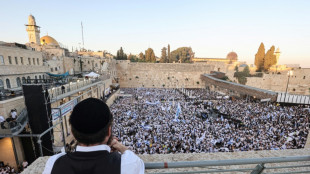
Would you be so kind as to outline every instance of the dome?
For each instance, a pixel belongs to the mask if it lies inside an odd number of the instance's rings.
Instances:
[[[238,57],[237,53],[233,52],[231,52],[227,54],[226,59],[228,59],[232,61],[237,61],[238,59]]]
[[[41,45],[52,45],[59,46],[58,42],[52,37],[47,35],[42,37],[41,36],[40,41]]]

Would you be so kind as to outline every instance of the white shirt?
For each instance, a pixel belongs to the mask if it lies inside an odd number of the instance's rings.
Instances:
[[[16,111],[13,111],[11,114],[12,118],[15,119],[17,115]]]
[[[4,117],[0,115],[0,123],[5,121]]]
[[[145,166],[144,167],[144,162],[135,154],[131,151],[130,150],[126,150],[121,156],[121,174],[144,174]],[[109,152],[111,150],[109,146],[105,145],[99,145],[95,146],[86,147],[82,146],[77,146],[76,151],[84,152],[99,151],[105,150]],[[66,154],[67,153],[61,153],[54,155],[49,158],[45,166],[45,168],[42,174],[50,174],[52,170],[54,164],[57,159]]]

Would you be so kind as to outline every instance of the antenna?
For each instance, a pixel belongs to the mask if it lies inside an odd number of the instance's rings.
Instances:
[[[84,42],[83,29],[83,25],[81,20],[81,26],[82,34],[82,38],[83,48],[84,50]]]

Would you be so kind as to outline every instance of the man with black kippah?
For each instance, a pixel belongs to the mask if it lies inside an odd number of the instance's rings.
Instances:
[[[75,152],[67,153],[60,153],[49,158],[46,164],[43,174],[119,174],[144,174],[144,164],[142,160],[125,146],[117,141],[117,139],[112,137],[112,127],[113,117],[108,106],[101,100],[93,98],[89,98],[82,101],[75,106],[69,120],[71,126],[71,130],[73,135],[77,141],[78,145]]]

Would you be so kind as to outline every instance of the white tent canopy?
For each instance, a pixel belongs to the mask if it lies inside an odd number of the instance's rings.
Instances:
[[[91,72],[88,74],[83,75],[86,77],[90,77],[95,78],[101,76],[99,74],[92,72]]]

